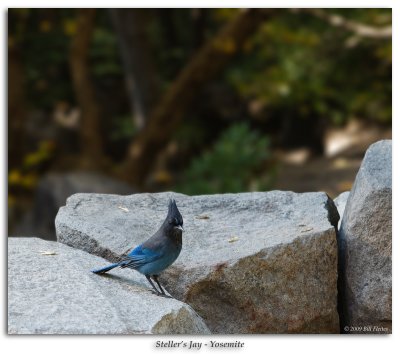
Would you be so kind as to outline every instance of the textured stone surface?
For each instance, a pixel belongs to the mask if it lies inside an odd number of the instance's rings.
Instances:
[[[88,194],[78,194],[69,198],[66,206],[60,209],[56,219],[56,228],[59,241],[105,258],[111,261],[146,239],[156,231],[166,215],[168,199],[174,197],[184,219],[183,251],[177,261],[164,273],[163,278],[167,288],[174,296],[190,304],[205,320],[211,330],[216,333],[334,333],[339,331],[337,308],[337,249],[335,227],[339,217],[333,202],[323,193],[310,193],[298,194],[291,192],[268,192],[198,196],[191,197],[175,193],[141,194],[129,196],[112,196]]]
[[[59,208],[65,204],[68,197],[76,193],[101,193],[126,194],[130,194],[134,193],[134,189],[128,185],[122,182],[97,173],[81,172],[72,172],[68,173],[52,173],[45,176],[40,180],[36,189],[34,204],[32,210],[26,214],[21,222],[15,227],[11,234],[14,235],[39,235],[41,239],[56,240],[54,221]]]
[[[334,201],[336,207],[340,217],[340,219],[338,223],[338,230],[340,227],[341,223],[346,205],[348,197],[350,193],[349,191],[345,191],[335,198]]]
[[[355,326],[373,326],[384,327],[391,330],[392,308],[392,154],[392,144],[390,140],[384,140],[371,145],[367,151],[348,199],[339,235],[340,253],[341,293],[344,315],[344,325]]]
[[[118,270],[109,276],[98,276],[89,271],[105,262],[102,259],[59,243],[33,238],[20,238],[9,238],[8,245],[8,333],[15,334],[123,334],[146,333],[166,334],[171,333],[207,334],[209,331],[203,321],[189,306],[174,299],[161,297],[152,294],[145,278],[135,271],[125,272]]]

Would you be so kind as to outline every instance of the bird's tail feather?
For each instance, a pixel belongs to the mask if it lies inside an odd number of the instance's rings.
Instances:
[[[98,274],[103,274],[116,267],[120,265],[120,263],[115,263],[110,265],[109,265],[105,267],[98,269],[92,270],[93,273]]]

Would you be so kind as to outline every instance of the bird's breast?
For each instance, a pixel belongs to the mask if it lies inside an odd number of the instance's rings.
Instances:
[[[171,238],[174,244],[180,249],[182,248],[182,232],[179,230],[178,230],[174,232],[173,233]]]
[[[176,238],[175,241],[176,246],[180,249],[182,248],[182,236],[180,236]]]

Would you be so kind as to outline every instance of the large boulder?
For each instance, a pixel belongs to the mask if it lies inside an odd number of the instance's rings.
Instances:
[[[340,227],[341,223],[348,198],[350,193],[349,191],[344,191],[346,192],[343,192],[334,199],[334,202],[340,217],[338,224],[338,230]]]
[[[39,182],[36,189],[33,206],[31,211],[25,214],[21,221],[14,227],[11,233],[13,235],[30,235],[35,234],[40,235],[41,238],[49,240],[56,240],[56,236],[54,224],[54,220],[60,207],[65,205],[67,198],[73,194],[78,193],[98,193],[125,194],[130,194],[134,193],[134,189],[126,183],[97,173],[89,172],[70,172],[66,173],[51,173],[43,177]]]
[[[392,306],[392,144],[390,139],[374,143],[367,151],[356,178],[347,202],[339,234],[340,253],[339,262],[341,282],[340,286],[341,292],[340,296],[342,305],[344,330],[353,330],[356,326],[361,332],[370,333],[387,333],[391,332]]]
[[[8,245],[8,333],[13,334],[138,334],[146,333],[155,334],[205,334],[210,333],[204,322],[188,305],[172,298],[160,297],[152,293],[146,279],[138,273],[119,270],[108,276],[94,275],[90,270],[104,263],[102,259],[59,243],[33,238],[9,238]]]
[[[339,218],[334,202],[324,193],[310,193],[298,194],[291,192],[266,192],[197,196],[191,197],[175,193],[141,194],[122,196],[80,194],[69,197],[66,206],[60,209],[56,219],[58,241],[114,261],[153,234],[165,218],[169,197],[175,198],[184,220],[183,250],[179,258],[164,274],[163,279],[168,290],[177,298],[190,304],[205,320],[210,329],[215,333],[339,333],[337,306],[337,248],[335,227]]]

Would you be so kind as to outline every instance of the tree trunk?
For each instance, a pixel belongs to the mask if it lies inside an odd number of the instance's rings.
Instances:
[[[20,166],[24,155],[25,139],[26,109],[25,105],[24,84],[24,74],[18,50],[15,45],[9,45],[8,52],[8,161],[9,169]]]
[[[147,125],[131,144],[123,171],[123,176],[138,187],[142,186],[146,179],[160,150],[165,147],[174,131],[180,122],[185,111],[206,83],[222,70],[230,58],[240,51],[246,39],[254,33],[260,24],[273,10],[246,9],[241,11],[238,16],[225,26],[195,54],[185,68],[180,73],[175,81],[169,88],[151,115]]]
[[[191,15],[193,24],[193,50],[196,50],[203,45],[205,38],[206,25],[207,19],[208,9],[197,8],[193,8],[191,11]]]
[[[111,16],[116,30],[121,50],[123,64],[125,69],[125,73],[126,83],[131,105],[131,108],[136,128],[140,130],[144,128],[158,97],[158,87],[151,53],[146,31],[148,27],[149,17],[150,14],[148,9],[110,9]]]
[[[100,123],[100,110],[96,102],[95,91],[90,78],[90,72],[88,62],[88,54],[93,31],[95,15],[95,9],[78,9],[77,30],[72,40],[70,51],[70,67],[73,84],[77,100],[82,112],[80,126],[81,148],[84,159],[91,165],[97,165],[102,155],[102,147]]]

